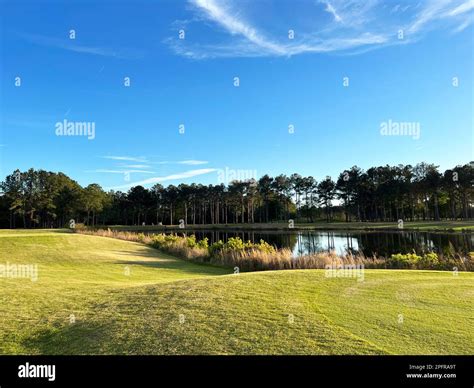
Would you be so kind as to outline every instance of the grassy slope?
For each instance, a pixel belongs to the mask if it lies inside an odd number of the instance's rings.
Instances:
[[[461,273],[456,277],[447,272],[366,270],[364,283],[353,279],[327,279],[322,270],[288,271],[227,275],[228,270],[189,263],[165,255],[143,245],[98,237],[37,231],[33,232],[0,232],[0,263],[38,263],[39,279],[36,283],[26,279],[0,279],[0,353],[81,354],[85,353],[156,354],[210,353],[229,354],[275,354],[279,353],[342,354],[472,354],[474,350],[474,273]],[[70,325],[69,314],[75,314],[76,322]],[[131,272],[128,277],[123,269],[128,266]],[[398,322],[399,314],[403,314],[403,323]]]
[[[329,223],[323,222],[317,222],[313,223],[296,223],[293,230],[399,230],[397,222],[333,222]],[[437,231],[474,231],[474,221],[420,221],[412,222],[406,221],[404,224],[404,230]],[[234,224],[226,224],[212,225],[208,224],[202,225],[188,225],[188,229],[195,230],[203,229],[216,230],[288,230],[288,223],[275,222],[277,223]],[[178,228],[177,226],[153,226],[149,225],[145,226],[131,226],[117,225],[111,227],[112,229],[123,230],[154,230],[158,231],[163,230],[174,230]]]

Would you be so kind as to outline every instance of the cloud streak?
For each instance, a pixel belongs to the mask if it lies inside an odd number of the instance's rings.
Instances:
[[[217,169],[211,168],[206,169],[197,169],[169,175],[160,177],[155,177],[135,182],[128,183],[123,185],[116,186],[108,188],[108,190],[121,190],[129,188],[135,186],[139,185],[144,186],[163,182],[177,180],[182,180],[206,174],[217,171]]]
[[[214,0],[192,0],[192,3],[206,14],[208,18],[217,23],[233,35],[240,35],[247,39],[250,42],[263,49],[276,54],[285,54],[285,47],[271,41],[266,38],[252,26],[245,22],[245,21],[235,17],[224,7],[220,5]]]
[[[339,16],[336,10],[332,4],[329,1],[325,0],[320,0],[321,3],[326,5],[325,11],[331,14],[336,22],[343,22],[342,18]]]
[[[119,174],[134,173],[139,173],[152,174],[156,173],[152,171],[133,169],[119,170],[101,169],[98,169],[94,170],[90,170],[85,172],[102,173]]]
[[[151,168],[151,166],[143,164],[122,164],[119,166],[124,168],[139,169],[147,169]]]
[[[125,161],[138,162],[143,163],[147,161],[145,157],[140,157],[122,156],[102,156],[102,158],[107,159],[121,161]]]
[[[81,45],[70,39],[61,39],[37,34],[21,33],[18,36],[32,43],[43,46],[56,48],[79,53],[86,54],[123,59],[130,58],[138,58],[142,56],[140,53],[135,50],[122,48],[119,50],[115,50],[110,48]]]
[[[194,160],[185,160],[177,162],[178,164],[189,165],[201,165],[210,163],[208,161]]]
[[[448,12],[447,16],[455,16],[463,14],[470,11],[474,9],[474,0],[470,0],[463,3],[461,4],[455,8]]]
[[[191,165],[201,165],[210,163],[208,161],[196,160],[183,160],[181,161],[164,161],[156,162],[156,164],[166,165],[168,164],[172,164]]]
[[[425,0],[415,4],[403,0],[393,7],[388,7],[378,0],[314,0],[314,14],[319,29],[312,31],[297,30],[297,38],[290,40],[280,35],[276,38],[270,31],[258,27],[258,20],[245,17],[242,7],[244,3],[226,0],[187,0],[194,12],[201,17],[193,18],[193,22],[206,20],[212,26],[217,27],[220,33],[211,35],[219,38],[214,42],[188,41],[169,38],[164,40],[176,54],[194,59],[201,59],[221,57],[256,57],[271,56],[278,57],[291,56],[308,53],[347,52],[363,52],[367,49],[381,47],[388,45],[409,43],[417,40],[431,23],[448,20],[453,28],[470,24],[472,20],[471,14],[474,7],[474,0]],[[399,42],[397,35],[400,28],[406,32],[404,40]],[[328,12],[332,17],[329,23],[320,16]],[[256,6],[259,2],[244,4]],[[320,27],[323,21],[328,24]]]

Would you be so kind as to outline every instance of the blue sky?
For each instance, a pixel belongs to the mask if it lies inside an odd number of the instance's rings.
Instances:
[[[0,177],[31,167],[64,172],[84,185],[96,182],[107,188],[123,189],[136,184],[221,183],[223,169],[257,176],[298,173],[321,179],[355,165],[365,168],[377,165],[431,162],[446,168],[473,160],[473,82],[474,0],[389,1],[373,0],[226,1],[210,0],[170,1],[102,1],[99,5],[85,1],[2,1],[1,57]],[[95,123],[95,136],[57,136],[56,125],[65,121]],[[419,129],[419,137],[412,134],[383,136],[380,131],[382,123],[407,123]],[[125,76],[130,78],[130,86],[125,86]]]

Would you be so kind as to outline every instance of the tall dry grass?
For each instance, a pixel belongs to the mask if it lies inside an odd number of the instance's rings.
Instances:
[[[274,252],[265,252],[255,249],[236,251],[222,251],[218,253],[214,259],[216,264],[238,267],[241,271],[283,270],[294,269],[323,269],[329,266],[334,267],[350,265],[361,265],[367,268],[383,268],[385,261],[381,259],[371,258],[367,258],[362,256],[346,255],[338,255],[335,251],[325,252],[321,252],[305,256],[293,257],[291,250],[287,248],[279,249]]]

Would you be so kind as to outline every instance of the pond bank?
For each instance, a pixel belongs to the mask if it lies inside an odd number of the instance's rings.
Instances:
[[[404,222],[402,229],[397,222],[339,222],[295,223],[291,228],[289,223],[265,223],[243,224],[188,224],[183,228],[189,230],[227,230],[231,231],[238,230],[252,230],[279,231],[283,230],[292,231],[318,230],[335,231],[350,231],[354,230],[371,231],[377,231],[381,230],[390,231],[413,230],[436,232],[474,232],[474,221],[425,221]],[[179,225],[120,225],[104,226],[100,225],[96,228],[101,228],[108,227],[115,230],[123,230],[146,231],[154,230],[158,231],[171,230],[183,230]]]
[[[291,250],[284,248],[277,248],[262,239],[258,243],[246,242],[238,237],[231,237],[225,242],[220,240],[209,245],[207,237],[197,241],[195,234],[180,236],[173,234],[148,234],[106,229],[77,229],[78,233],[115,238],[143,243],[181,258],[198,262],[233,267],[240,271],[280,270],[285,269],[328,269],[328,267],[337,268],[348,266],[356,266],[370,268],[401,268],[412,269],[463,270],[470,271],[474,270],[474,261],[470,255],[462,255],[455,253],[447,255],[430,252],[425,252],[421,254],[393,254],[389,257],[382,257],[374,255],[368,256],[361,253],[355,254],[348,252],[344,254],[339,254],[333,250],[326,252],[318,252],[293,258]]]

